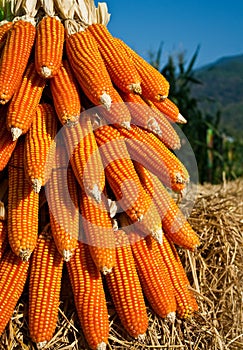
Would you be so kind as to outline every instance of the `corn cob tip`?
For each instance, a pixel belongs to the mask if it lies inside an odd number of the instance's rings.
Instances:
[[[102,343],[98,344],[97,349],[98,350],[105,350],[107,345],[105,342],[100,342]]]
[[[140,83],[132,83],[134,84],[130,84],[129,87],[130,91],[135,93],[140,94],[142,93],[142,89]]]
[[[176,318],[176,313],[174,312],[170,312],[166,317],[166,318],[170,323],[174,323]]]
[[[109,94],[108,94],[104,92],[100,97],[100,101],[103,106],[104,104],[104,107],[108,110],[110,109],[112,100]]]
[[[41,73],[42,77],[47,78],[49,78],[52,74],[52,70],[46,66],[43,66],[41,69]]]
[[[33,252],[29,249],[24,249],[26,250],[20,250],[19,253],[19,257],[25,262],[27,262],[29,259],[32,253]]]
[[[111,273],[112,272],[112,268],[109,268],[105,266],[100,269],[102,270],[100,270],[103,275],[106,275]]]
[[[101,191],[100,191],[98,186],[96,183],[91,191],[90,188],[88,191],[90,195],[94,198],[97,203],[100,203],[101,201]]]
[[[121,121],[121,126],[128,130],[132,129],[131,128],[130,122],[128,121],[123,121],[122,123]]]
[[[62,251],[62,255],[65,262],[67,262],[71,259],[72,255],[72,252],[68,250],[63,249],[65,250]]]
[[[13,141],[16,141],[22,134],[22,130],[19,128],[15,127],[11,127],[11,133]]]
[[[42,349],[44,346],[45,348],[45,346],[47,343],[47,341],[43,341],[36,344],[38,350]]]
[[[187,120],[179,113],[177,117],[177,122],[182,124],[186,124],[187,122]]]
[[[0,202],[0,220],[2,221],[6,220],[7,217],[6,210],[4,203],[1,201]]]
[[[71,128],[72,127],[76,126],[78,122],[79,116],[75,116],[73,117],[71,118],[73,119],[68,119],[66,123],[67,127]]]
[[[162,132],[161,128],[160,128],[158,123],[154,117],[150,117],[147,122],[147,129],[151,131],[155,134],[159,136],[162,136]]]
[[[39,193],[41,189],[42,183],[42,181],[36,178],[32,180],[32,187],[35,193]]]
[[[151,233],[151,235],[161,246],[163,242],[163,232],[161,228],[160,228],[156,230],[153,230]]]
[[[184,184],[189,182],[189,178],[186,178],[183,176],[182,175],[180,172],[176,172],[175,175],[176,183]]]
[[[107,204],[108,202],[110,217],[113,218],[114,218],[118,210],[117,202],[112,200],[109,198],[108,197]]]

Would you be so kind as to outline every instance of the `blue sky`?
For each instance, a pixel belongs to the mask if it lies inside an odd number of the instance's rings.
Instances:
[[[126,0],[107,0],[108,8],[111,15],[111,19],[108,27],[113,35],[122,39],[147,60],[149,51],[156,52],[161,42],[163,43],[162,62],[162,66],[166,63],[168,55],[175,55],[180,52],[184,51],[187,63],[190,59],[199,44],[200,50],[198,58],[196,62],[196,67],[200,67],[206,64],[211,63],[224,56],[229,56],[243,54],[243,0],[233,0],[229,1],[215,0],[206,0],[202,1],[190,0],[157,0],[153,1],[143,0],[138,1]]]

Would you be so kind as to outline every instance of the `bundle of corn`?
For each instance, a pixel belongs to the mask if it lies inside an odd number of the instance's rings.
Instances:
[[[108,342],[109,330],[107,295],[111,297],[120,320],[129,335],[142,341],[149,325],[144,295],[157,315],[173,323],[178,318],[190,318],[198,307],[176,249],[175,245],[194,251],[199,243],[198,237],[169,193],[168,188],[182,196],[190,177],[184,165],[172,152],[180,146],[180,139],[170,122],[186,122],[168,98],[169,85],[165,78],[149,65],[122,41],[113,37],[106,27],[110,17],[105,3],[99,3],[97,9],[92,0],[20,1],[2,1],[3,8],[8,15],[11,8],[11,22],[4,20],[1,24],[0,96],[1,126],[1,187],[8,191],[1,191],[2,211],[0,225],[1,240],[0,281],[0,331],[4,331],[29,275],[29,334],[40,350],[54,336],[57,319],[63,263],[65,262],[73,291],[76,308],[85,338],[92,349],[105,349]]]

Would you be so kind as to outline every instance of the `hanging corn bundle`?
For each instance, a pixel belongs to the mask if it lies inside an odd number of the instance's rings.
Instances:
[[[171,123],[186,123],[178,109],[168,98],[169,84],[163,76],[123,42],[110,33],[107,26],[110,16],[105,3],[99,3],[97,8],[92,0],[80,0],[18,1],[10,0],[1,2],[8,19],[0,22],[0,105],[0,138],[0,306],[1,332],[3,332],[22,292],[29,273],[29,322],[30,336],[40,349],[45,346],[55,333],[63,265],[66,264],[73,291],[76,308],[84,335],[91,349],[104,350],[109,342],[109,323],[106,293],[110,294],[121,323],[129,335],[140,340],[144,338],[149,322],[146,307],[147,300],[156,314],[172,323],[178,318],[189,318],[197,309],[197,301],[188,286],[188,280],[177,253],[176,246],[193,251],[199,244],[199,238],[192,229],[172,196],[171,191],[182,196],[189,182],[189,172],[173,151],[180,148],[180,139]],[[45,210],[39,203],[39,198],[47,198],[45,222],[38,223],[38,212]],[[104,279],[108,287],[104,288]]]

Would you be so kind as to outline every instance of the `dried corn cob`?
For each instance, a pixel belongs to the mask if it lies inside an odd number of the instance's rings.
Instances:
[[[16,305],[23,291],[24,286],[27,279],[28,270],[29,262],[23,261],[17,256],[10,249],[5,252],[3,257],[0,262],[0,319],[0,333],[1,335],[6,326],[14,311]]]
[[[10,100],[20,84],[34,43],[35,38],[36,30],[35,26],[29,21],[24,19],[20,19],[14,23],[8,36],[3,50],[0,62],[0,79],[1,83],[0,88],[0,103],[3,104],[7,103]]]
[[[14,142],[21,134],[25,134],[29,129],[34,118],[36,109],[40,101],[45,84],[45,79],[39,76],[35,70],[34,62],[30,62],[24,74],[20,85],[18,89],[15,93],[9,105],[7,116],[7,126],[11,131]]]
[[[57,132],[57,119],[53,107],[49,104],[44,103],[38,105],[34,116],[33,121],[27,134],[25,138],[25,147],[24,151],[25,167],[25,171],[33,188],[35,192],[39,193],[41,186],[45,186],[45,167],[47,158],[52,142],[53,142]]]
[[[176,132],[167,119],[159,111],[154,108],[149,108],[146,102],[139,95],[131,94],[126,94],[120,93],[128,108],[132,117],[132,123],[149,131],[151,131],[164,143],[167,148],[172,149],[180,149],[180,139]]]
[[[68,271],[72,286],[74,297],[76,307],[81,325],[86,339],[90,347],[95,350],[104,350],[108,341],[109,330],[108,313],[101,275],[92,260],[88,246],[80,241],[79,245],[73,258],[67,264]]]
[[[92,125],[89,116],[83,111],[82,116],[77,124],[70,128],[66,127],[63,131],[64,138],[70,161],[72,168],[80,186],[99,203],[101,199],[101,194],[104,188],[105,182],[105,177],[103,165],[93,131]]]
[[[103,59],[112,81],[115,85],[123,91],[128,93],[131,92],[137,93],[141,93],[142,91],[140,84],[141,79],[133,63],[128,56],[125,49],[121,45],[117,45],[117,41],[115,39],[111,34],[105,25],[101,23],[96,23],[88,26],[87,31],[90,31],[92,35],[95,39],[97,43]]]
[[[142,96],[153,101],[159,101],[163,100],[168,97],[169,89],[169,83],[159,71],[153,67],[141,57],[133,50],[120,39],[116,38],[116,45],[122,49],[120,50],[125,50],[127,54],[133,62],[141,80]]]
[[[47,229],[39,235],[37,245],[32,257],[30,272],[29,297],[29,328],[31,339],[37,343],[38,349],[42,348],[53,336],[56,326],[57,321],[61,284],[63,260],[56,248],[53,238],[52,238],[50,229]]]
[[[195,299],[188,289],[188,285],[186,283],[187,278],[185,274],[184,269],[180,267],[180,265],[173,254],[177,254],[177,259],[180,259],[174,247],[173,252],[170,244],[166,237],[164,237],[163,245],[157,245],[157,249],[159,249],[163,262],[167,269],[172,283],[177,304],[177,315],[182,318],[187,318],[191,316],[197,304]],[[153,244],[156,245],[156,242]]]
[[[126,138],[126,144],[131,157],[142,164],[160,178],[163,182],[163,183],[174,191],[180,193],[185,188],[186,184],[189,180],[189,175],[185,167],[173,153],[153,134],[139,128],[138,126],[132,125],[131,130],[120,129],[120,133]]]
[[[6,124],[6,120],[7,110],[6,106],[2,106],[1,108],[0,106],[0,115],[1,113],[0,120],[0,171],[2,171],[6,166],[10,158],[12,153],[14,150],[16,145],[16,141],[13,141],[11,133],[7,130]]]
[[[113,230],[112,223],[108,210],[108,206],[105,197],[99,205],[82,190],[80,192],[80,208],[82,217],[82,221],[84,232],[84,236],[82,240],[88,244],[91,255],[93,260],[99,271],[100,271],[104,274],[110,273],[115,264],[115,238]]]
[[[181,123],[183,124],[187,122],[185,118],[181,115],[177,106],[168,98],[167,98],[160,102],[153,102],[154,106],[160,111],[164,114],[164,116],[168,118],[171,122],[176,122]],[[149,102],[148,102],[149,104],[151,103]]]
[[[143,291],[154,311],[162,318],[168,318],[172,323],[175,319],[176,305],[176,300],[174,296],[173,287],[169,275],[166,270],[165,265],[162,263],[159,250],[154,248],[158,243],[151,241],[150,237],[143,238],[134,232],[130,232],[129,238],[138,274]]]
[[[55,76],[50,81],[50,86],[54,104],[56,112],[61,123],[70,125],[75,124],[80,116],[81,110],[81,103],[77,84],[76,79],[67,60],[63,60],[62,64],[59,70]]]
[[[22,260],[28,260],[36,245],[38,233],[38,208],[39,196],[32,188],[25,175],[24,166],[24,144],[23,140],[19,140],[18,144],[13,153],[9,163],[8,172],[9,180],[8,203],[8,237],[10,245],[14,253],[21,257]]]
[[[7,247],[7,242],[8,244],[7,237],[7,224],[5,220],[2,220],[0,217],[0,262],[2,258]],[[1,205],[2,201],[1,203],[0,201],[0,207]]]
[[[136,338],[140,338],[144,336],[148,326],[148,321],[144,299],[141,287],[137,273],[129,241],[126,235],[123,231],[120,230],[115,232],[117,245],[116,250],[116,264],[112,272],[108,275],[106,275],[106,279],[108,286],[111,295],[118,315],[124,327],[130,335]]]
[[[77,246],[77,242],[79,234],[79,217],[78,198],[76,181],[72,171],[68,163],[68,157],[64,145],[58,143],[55,154],[55,159],[53,159],[54,164],[52,164],[52,174],[45,188],[48,202],[51,227],[53,236],[57,247],[60,253],[63,257],[65,261],[69,260],[73,254]]]
[[[56,75],[61,65],[63,53],[64,39],[64,27],[60,19],[52,13],[51,15],[46,15],[42,18],[37,27],[35,49],[35,67],[38,74],[44,78],[50,78]]]
[[[198,237],[173,199],[169,194],[157,177],[153,175],[146,169],[140,164],[136,163],[136,170],[139,174],[140,180],[143,185],[145,189],[150,195],[153,199],[158,211],[162,221],[162,226],[165,233],[174,243],[186,249],[193,250],[200,244]]]
[[[138,177],[136,173],[132,162],[128,153],[124,139],[118,130],[109,125],[104,125],[95,130],[95,136],[102,158],[106,176],[110,186],[115,195],[117,200],[122,208],[126,212],[133,222],[137,221],[141,221],[148,208],[150,205],[151,201],[147,202],[146,194],[143,190]]]

